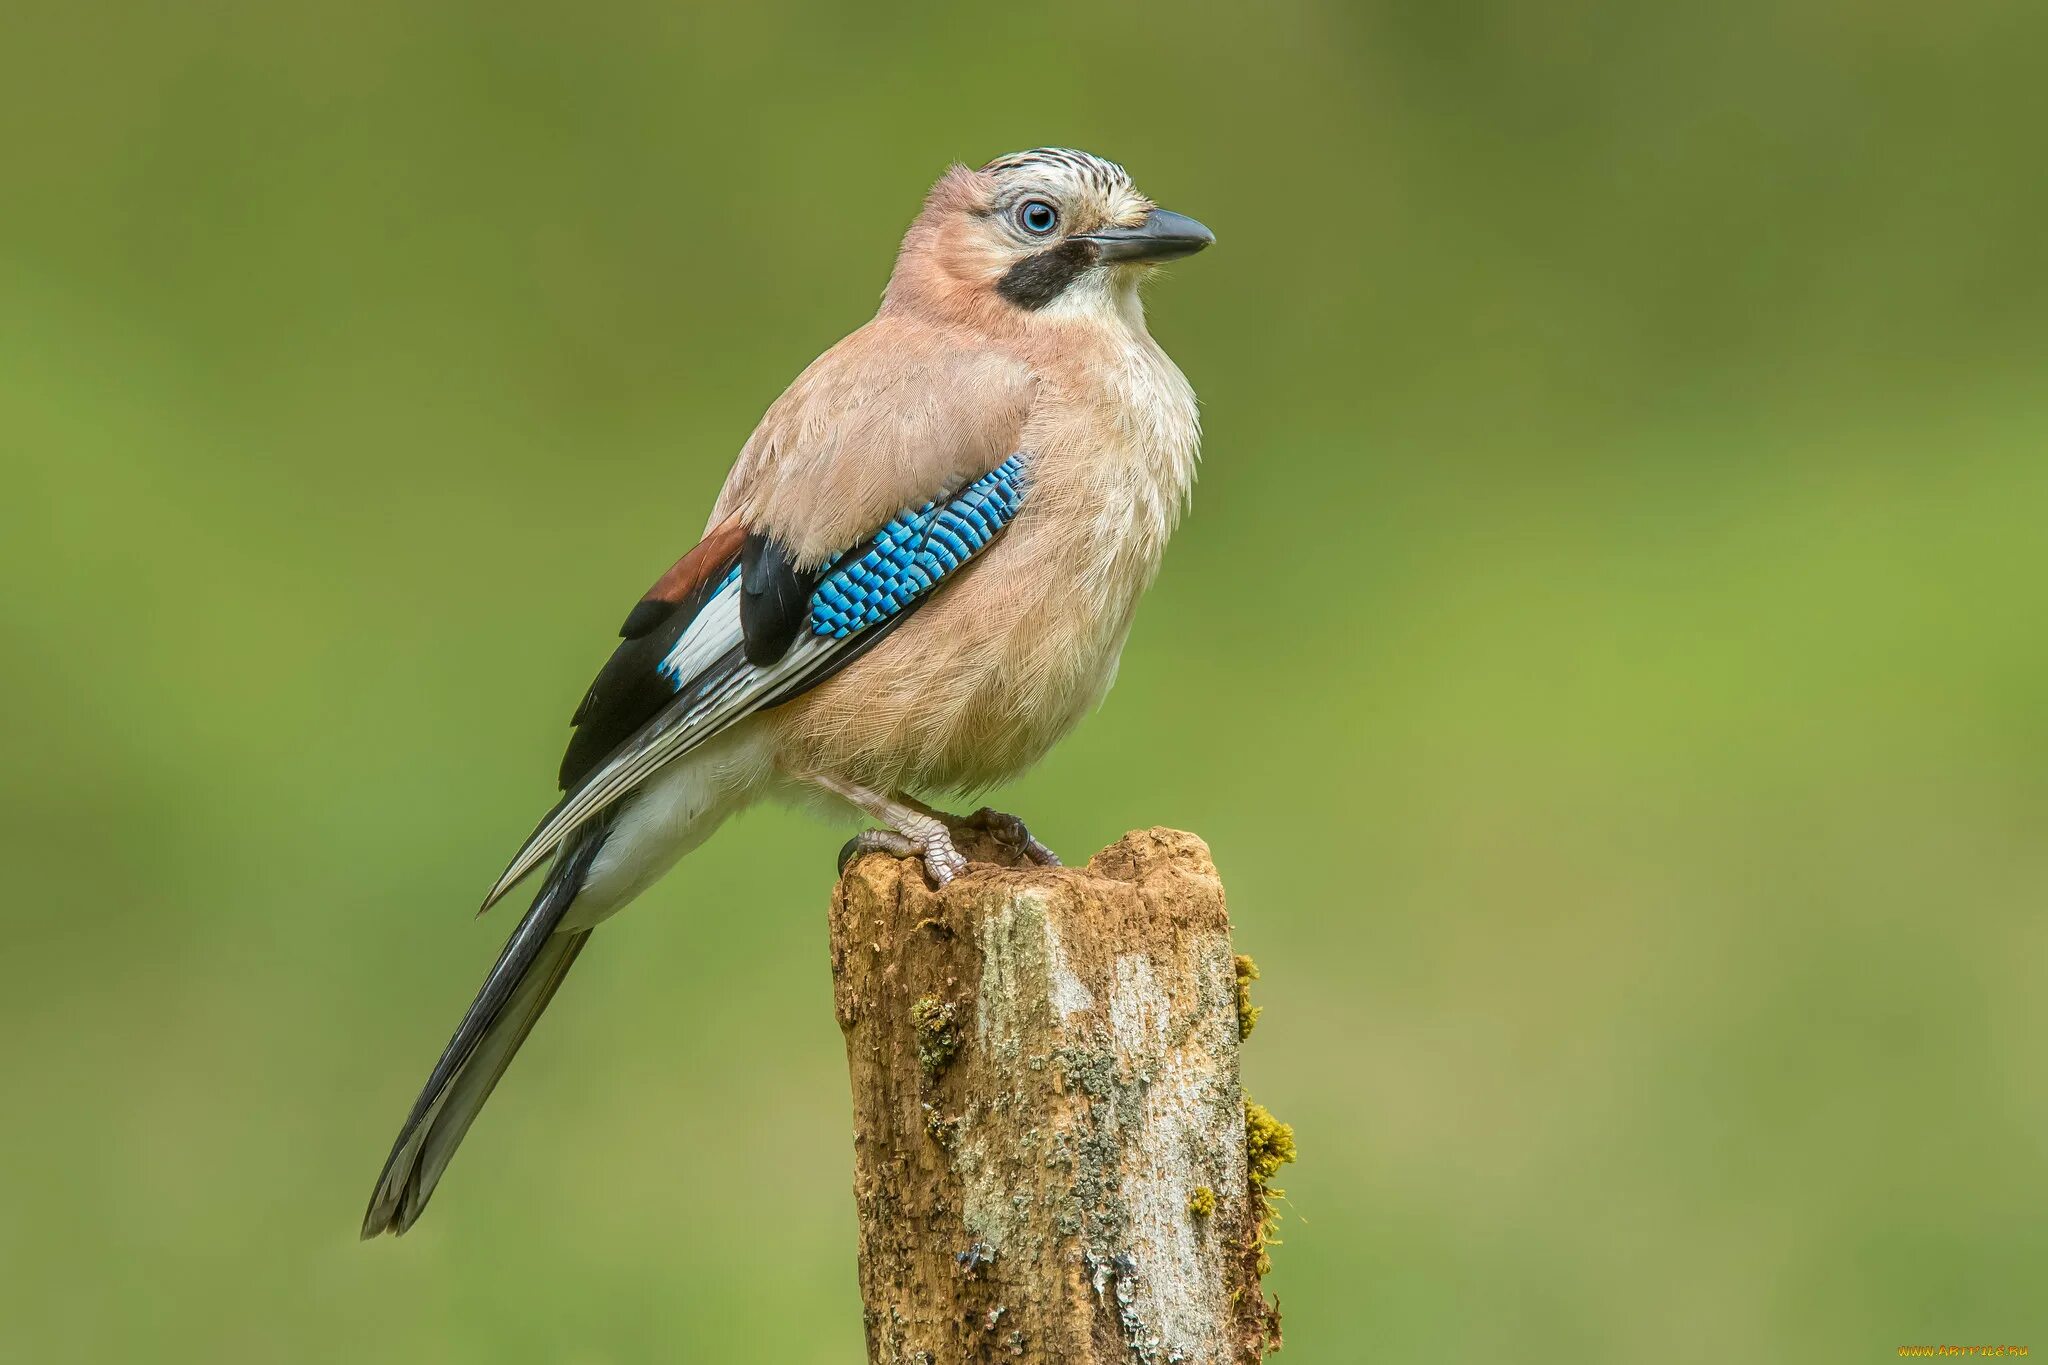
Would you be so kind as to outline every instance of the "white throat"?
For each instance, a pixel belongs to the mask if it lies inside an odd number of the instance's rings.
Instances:
[[[1074,280],[1050,303],[1037,312],[1044,319],[1119,327],[1140,335],[1147,335],[1139,284],[1146,273],[1147,267],[1125,264],[1088,270]]]

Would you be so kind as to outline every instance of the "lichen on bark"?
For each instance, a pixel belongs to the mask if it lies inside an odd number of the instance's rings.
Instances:
[[[1260,972],[1253,958],[1245,954],[1239,954],[1234,957],[1234,969],[1236,988],[1235,1002],[1241,1040],[1248,1039],[1257,1024],[1262,1008],[1252,1003],[1251,983],[1259,978]]]
[[[927,1081],[932,1081],[957,1050],[959,1041],[955,1028],[957,1009],[954,1005],[924,996],[912,1006],[912,1016],[917,1038],[917,1056]]]
[[[1285,1191],[1270,1184],[1273,1177],[1285,1165],[1297,1159],[1293,1126],[1276,1119],[1267,1108],[1247,1097],[1243,1100],[1246,1131],[1247,1179],[1251,1202],[1256,1210],[1254,1250],[1257,1276],[1263,1277],[1271,1272],[1270,1246],[1280,1245],[1276,1233],[1281,1218],[1275,1203],[1285,1197]]]

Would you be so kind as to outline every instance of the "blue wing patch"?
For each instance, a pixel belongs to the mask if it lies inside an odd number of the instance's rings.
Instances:
[[[892,517],[876,534],[866,551],[834,562],[813,593],[809,625],[814,634],[842,639],[893,617],[980,551],[1014,516],[1024,499],[1026,459],[1019,453],[960,490],[944,503],[930,502]]]
[[[827,562],[810,598],[804,622],[810,636],[823,640],[843,640],[891,622],[985,547],[1015,515],[1027,495],[1027,458],[1019,453],[945,499],[897,513],[864,544]],[[710,592],[705,605],[657,665],[660,676],[675,691],[702,697],[740,676],[747,663],[739,640],[742,569],[735,564]]]

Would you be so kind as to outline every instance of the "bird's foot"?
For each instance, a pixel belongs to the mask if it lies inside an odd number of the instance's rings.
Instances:
[[[954,827],[986,831],[1002,843],[1015,847],[1030,861],[1041,866],[1063,867],[1061,859],[1047,846],[1032,835],[1023,821],[1017,816],[984,807],[968,816],[952,818],[950,822]]]
[[[804,780],[855,805],[888,828],[863,832],[842,848],[839,865],[842,872],[851,860],[866,851],[882,851],[898,857],[919,856],[929,880],[940,889],[967,870],[969,864],[954,845],[948,825],[936,813],[909,798],[895,797],[829,773],[810,773]]]
[[[967,870],[967,860],[957,851],[945,826],[934,820],[929,822],[930,828],[919,827],[915,832],[875,829],[862,831],[843,846],[838,859],[838,867],[841,874],[853,860],[867,852],[882,852],[898,858],[917,857],[922,861],[926,875],[935,887],[942,888]]]

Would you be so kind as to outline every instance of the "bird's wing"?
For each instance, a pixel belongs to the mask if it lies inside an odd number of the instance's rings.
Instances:
[[[565,797],[538,826],[485,899],[486,909],[550,855],[576,828],[617,801],[662,766],[743,718],[815,687],[887,635],[1004,529],[1028,495],[1029,457],[1017,452],[961,480],[928,488],[922,499],[899,505],[819,566],[806,569],[775,533],[753,529],[737,514],[729,514],[636,605],[621,630],[623,640],[587,693],[572,722],[576,728],[560,771]]]
[[[1021,435],[1040,382],[1027,364],[1012,355],[962,343],[958,334],[886,312],[840,342],[807,368],[765,415],[736,461],[711,519],[714,527],[736,513],[748,527],[769,530],[802,568],[811,569],[860,540],[891,515],[980,475],[1024,444]]]

